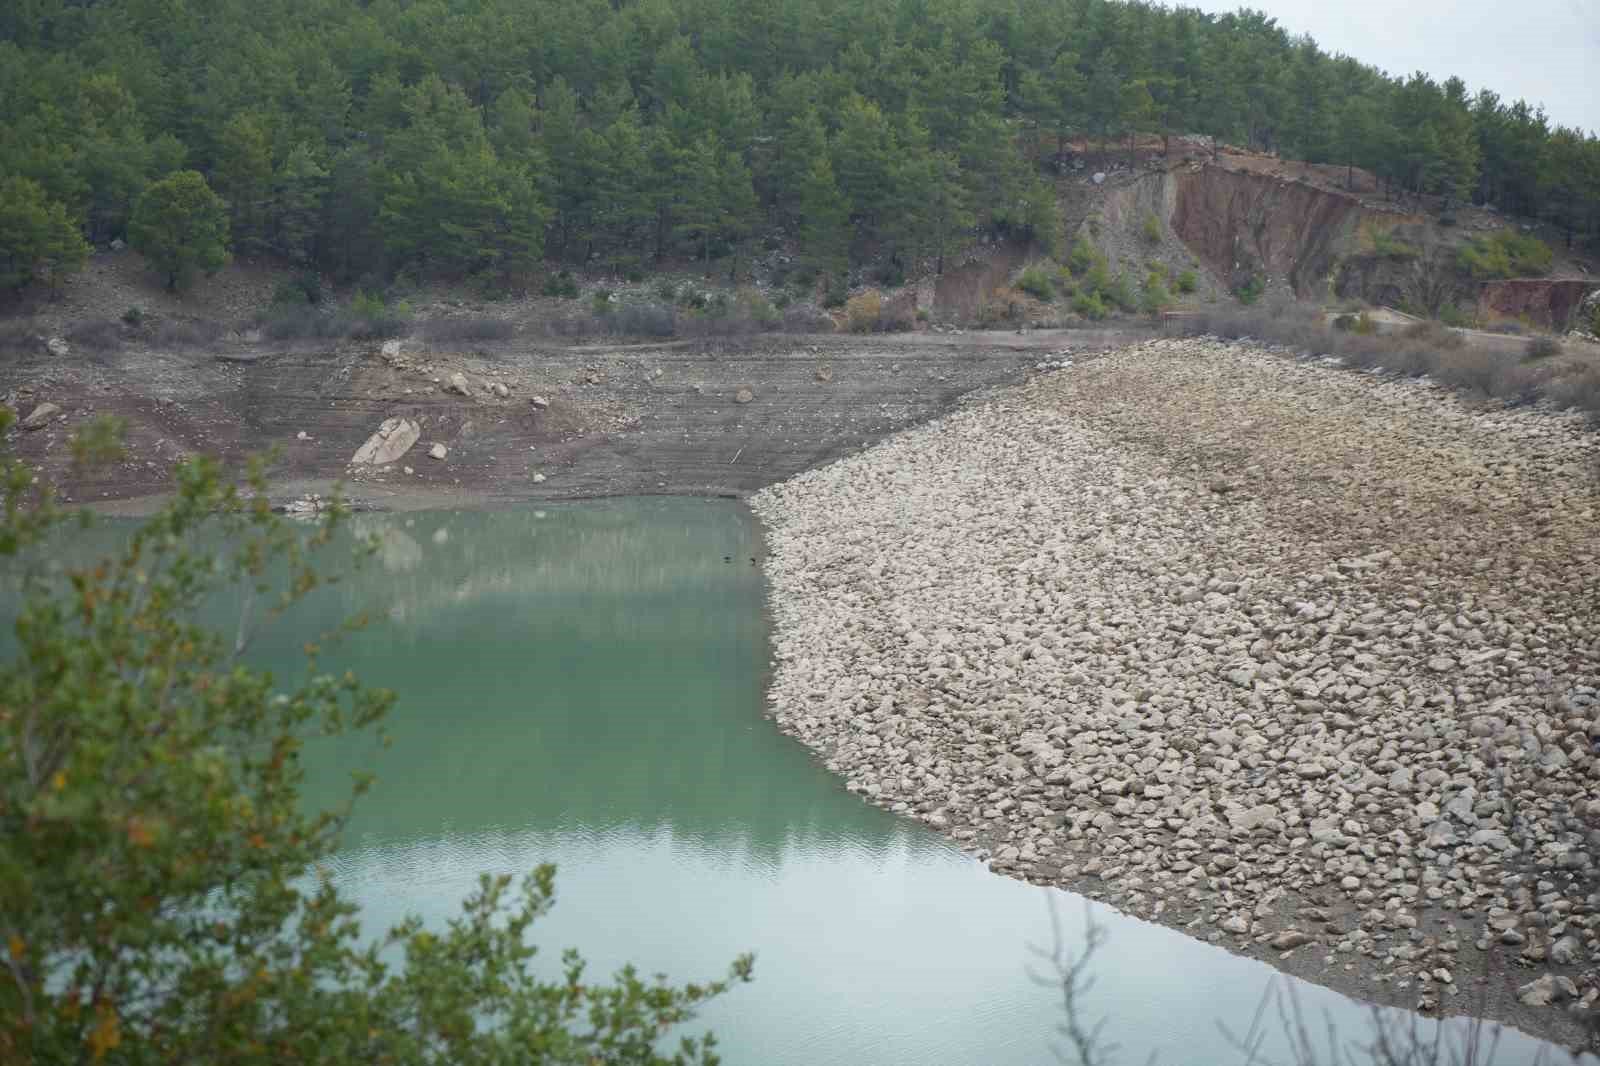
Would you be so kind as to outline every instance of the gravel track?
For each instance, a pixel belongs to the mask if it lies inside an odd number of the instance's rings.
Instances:
[[[1574,416],[1463,403],[1440,389],[1209,340],[1165,340],[1134,347],[977,397],[961,411],[758,493],[751,502],[768,527],[776,657],[771,713],[871,801],[938,827],[1008,875],[1071,888],[1371,999],[1429,1010],[1493,1014],[1538,1034],[1573,1040],[1600,994],[1600,504],[1600,443]]]

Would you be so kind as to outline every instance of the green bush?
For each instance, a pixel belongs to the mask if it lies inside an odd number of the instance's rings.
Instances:
[[[1198,276],[1196,271],[1192,269],[1186,269],[1179,274],[1176,280],[1176,288],[1179,293],[1188,294],[1195,292],[1198,287]]]
[[[612,309],[612,291],[603,289],[595,292],[591,298],[591,309],[597,315],[609,314]]]
[[[834,309],[845,306],[849,295],[849,288],[845,279],[838,275],[829,278],[825,288],[822,303],[825,308]]]
[[[906,275],[903,264],[896,259],[891,259],[879,265],[872,273],[872,278],[885,288],[899,287],[905,283]]]
[[[654,294],[659,301],[670,306],[677,302],[678,294],[678,285],[670,279],[661,279],[653,288]]]
[[[389,310],[382,296],[363,290],[357,292],[350,302],[349,311],[353,316],[360,318],[372,318],[384,316]]]
[[[130,305],[123,313],[120,317],[122,322],[131,327],[137,328],[143,324],[145,317],[145,312],[137,305]]]
[[[1457,305],[1447,303],[1440,308],[1438,317],[1440,322],[1447,326],[1458,328],[1467,328],[1473,323],[1470,315]]]
[[[1553,263],[1553,253],[1549,246],[1537,237],[1505,228],[1492,235],[1474,238],[1457,251],[1457,267],[1477,280],[1486,280],[1543,275],[1548,273]]]
[[[1159,244],[1161,237],[1161,224],[1157,216],[1152,212],[1145,217],[1142,228],[1143,237],[1150,244]]]
[[[781,317],[777,309],[769,299],[757,289],[743,289],[738,295],[736,302],[738,314],[751,322],[754,327],[761,330],[773,329],[779,322]]]
[[[563,270],[555,274],[547,276],[541,290],[542,295],[549,297],[572,299],[579,295],[579,286],[569,271]]]
[[[1056,295],[1051,275],[1042,265],[1034,264],[1026,268],[1020,275],[1015,287],[1043,302],[1052,302]]]
[[[1332,324],[1333,328],[1342,332],[1353,332],[1357,326],[1358,320],[1356,315],[1349,313],[1342,313],[1333,319]]]
[[[1101,295],[1109,302],[1122,311],[1129,312],[1136,310],[1139,306],[1139,301],[1132,284],[1125,273],[1120,272],[1108,285],[1101,290]]]
[[[1091,269],[1097,262],[1104,262],[1103,258],[1086,238],[1081,236],[1075,241],[1067,261],[1067,267],[1075,275],[1081,276]]]
[[[1072,310],[1088,319],[1096,321],[1106,318],[1109,313],[1106,305],[1098,293],[1090,291],[1081,291],[1072,301]]]
[[[1264,284],[1258,274],[1251,274],[1234,287],[1233,294],[1240,303],[1248,306],[1256,302],[1265,291]]]
[[[1141,310],[1150,314],[1158,314],[1171,304],[1171,296],[1165,285],[1159,280],[1153,278],[1148,280],[1141,293]]]
[[[304,271],[291,278],[282,279],[275,288],[271,300],[272,306],[284,306],[319,305],[323,298],[321,278],[315,271]]]

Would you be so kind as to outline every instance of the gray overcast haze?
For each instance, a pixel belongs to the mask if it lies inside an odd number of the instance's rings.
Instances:
[[[1169,0],[1169,6],[1189,6],[1219,14],[1246,6],[1267,12],[1291,35],[1309,33],[1327,53],[1344,53],[1401,77],[1420,69],[1440,81],[1452,75],[1460,76],[1474,93],[1481,87],[1495,91],[1508,103],[1520,98],[1544,106],[1551,123],[1600,132],[1600,0],[1253,0],[1245,4],[1220,0]]]

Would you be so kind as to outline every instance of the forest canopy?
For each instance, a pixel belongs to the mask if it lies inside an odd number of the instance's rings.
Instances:
[[[977,230],[1054,241],[1059,224],[1052,181],[1073,139],[1107,152],[1128,135],[1197,133],[1298,159],[1368,168],[1396,192],[1480,203],[1558,224],[1576,241],[1600,237],[1600,145],[1591,133],[1553,126],[1539,109],[1454,78],[1391,77],[1351,57],[1329,54],[1252,9],[1215,17],[1196,10],[1098,0],[372,0],[20,0],[0,7],[0,187],[23,201],[34,233],[65,217],[94,245],[128,237],[141,196],[174,173],[197,172],[225,203],[234,254],[272,254],[349,282],[398,274],[511,278],[551,259],[630,272],[667,255],[739,261],[759,237],[787,236],[813,272],[832,274],[869,256],[898,265],[941,255]],[[6,282],[51,275],[80,261],[56,235],[26,264],[9,248]]]

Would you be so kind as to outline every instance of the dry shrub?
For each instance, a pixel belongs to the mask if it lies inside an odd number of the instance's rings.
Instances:
[[[1592,416],[1600,417],[1600,368],[1590,367],[1581,373],[1553,382],[1547,391],[1556,402],[1588,413]]]
[[[160,345],[179,347],[196,347],[215,343],[225,335],[228,330],[221,323],[204,319],[184,319],[164,320],[156,324],[151,333],[153,342]]]
[[[875,332],[882,308],[882,296],[877,290],[869,290],[847,300],[846,306],[846,329],[854,333]]]
[[[25,353],[42,349],[43,340],[38,330],[25,320],[0,323],[0,352],[13,353]]]
[[[976,324],[982,328],[996,328],[1020,324],[1025,319],[1026,295],[1015,288],[1000,286],[993,289],[989,296],[980,303],[976,315]]]
[[[1459,349],[1465,345],[1465,340],[1459,333],[1434,321],[1423,321],[1406,326],[1400,333],[1406,339],[1446,350]]]
[[[907,290],[895,296],[883,301],[878,318],[877,331],[882,332],[900,332],[912,330],[916,325],[916,296],[914,291]]]
[[[1548,336],[1539,336],[1528,339],[1525,346],[1525,358],[1529,360],[1536,360],[1558,355],[1562,353],[1562,345],[1556,338]]]
[[[674,309],[670,306],[652,303],[648,304],[624,303],[602,318],[604,326],[615,335],[659,339],[674,336],[678,330],[678,322]]]
[[[834,321],[819,309],[809,305],[794,305],[783,310],[780,325],[782,331],[788,333],[826,333],[835,331]]]
[[[124,337],[123,329],[117,321],[109,318],[94,318],[75,323],[65,332],[64,337],[72,346],[94,352],[105,352],[121,349]]]
[[[503,340],[510,339],[516,332],[515,324],[508,320],[485,315],[438,318],[422,324],[420,331],[423,339],[431,343]]]
[[[1549,362],[1529,365],[1523,362],[1524,346],[1511,341],[1492,348],[1467,345],[1461,335],[1435,323],[1418,323],[1392,336],[1365,336],[1356,331],[1325,328],[1320,311],[1296,305],[1276,305],[1263,308],[1225,309],[1187,316],[1175,324],[1189,335],[1207,334],[1230,340],[1246,339],[1338,356],[1347,366],[1359,369],[1379,369],[1409,377],[1431,376],[1441,383],[1485,397],[1498,398],[1515,403],[1530,402],[1542,396],[1589,411],[1600,412],[1600,368],[1579,377],[1560,378]]]

